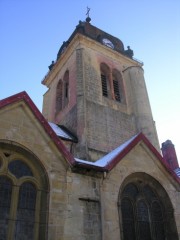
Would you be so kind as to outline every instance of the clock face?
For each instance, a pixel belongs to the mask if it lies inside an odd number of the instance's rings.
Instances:
[[[102,41],[103,44],[110,48],[114,49],[114,45],[113,44],[109,39],[105,38],[103,38]]]

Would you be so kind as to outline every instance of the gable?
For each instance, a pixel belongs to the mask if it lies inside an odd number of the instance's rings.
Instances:
[[[1,101],[0,102],[0,137],[1,141],[5,140],[13,141],[18,143],[27,148],[34,153],[40,158],[46,159],[50,158],[53,162],[53,158],[60,159],[61,164],[65,166],[71,164],[71,159],[66,159],[71,157],[69,152],[68,152],[63,144],[55,133],[26,93],[22,92]]]
[[[167,189],[176,189],[180,190],[180,185],[177,177],[176,174],[160,161],[157,157],[147,146],[143,141],[141,141],[119,162],[115,168],[120,170],[122,173],[122,169],[123,169],[123,173],[122,174],[124,179],[125,178],[130,175],[134,173],[145,173],[157,180],[159,183]]]

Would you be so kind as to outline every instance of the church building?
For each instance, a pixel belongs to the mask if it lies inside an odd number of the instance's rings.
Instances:
[[[129,45],[126,50],[122,41],[91,24],[89,15],[85,21],[80,21],[67,41],[64,41],[57,54],[56,60],[49,66],[49,70],[42,82],[48,89],[43,98],[43,109],[41,113],[26,92],[21,92],[0,101],[0,240],[7,240],[152,240],[180,240],[180,171],[174,147],[170,139],[163,143],[161,149],[158,138],[149,100],[145,82],[142,62],[134,58],[134,54]]]

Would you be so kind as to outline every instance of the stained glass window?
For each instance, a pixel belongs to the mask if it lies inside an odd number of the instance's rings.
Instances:
[[[137,239],[142,240],[151,240],[151,236],[149,218],[148,208],[146,204],[143,200],[139,200],[141,201],[138,201],[137,206],[137,213],[138,229],[138,234],[139,238]]]
[[[15,160],[15,161],[10,162],[8,166],[9,171],[18,178],[20,178],[24,176],[33,176],[32,172],[28,166],[23,162],[19,160]]]
[[[136,239],[135,236],[134,214],[133,207],[130,201],[131,200],[126,199],[123,199],[121,205],[122,215],[123,229],[124,239],[129,240],[134,240]]]
[[[141,181],[136,181],[135,183],[131,182],[126,185],[122,192],[121,205],[122,223],[124,240],[154,240],[166,240],[164,229],[163,206],[158,199],[158,195],[154,191],[149,185],[144,183]]]
[[[6,177],[1,176],[0,179],[0,240],[5,240],[7,239],[8,227],[9,215],[11,200],[12,188],[12,184],[10,180]]]
[[[4,164],[1,166],[0,183],[0,240],[25,240],[46,239],[47,233],[47,197],[48,193],[47,182],[46,174],[44,174],[44,168],[39,164],[37,159],[23,148],[22,152],[16,145],[15,149],[19,152],[13,152],[13,146],[11,142],[10,147],[7,143],[7,149],[0,149],[0,164]],[[14,160],[9,162],[10,156],[12,156]],[[27,159],[23,161],[19,159]],[[29,168],[33,165],[33,169]],[[31,158],[28,161],[28,156]]]
[[[149,202],[150,203],[154,200],[152,199],[156,199],[156,196],[152,189],[147,185],[145,185],[143,189],[143,192],[146,198]]]
[[[125,188],[123,192],[123,195],[126,195],[132,198],[133,199],[135,199],[138,194],[138,189],[134,184],[130,183],[125,187]]]
[[[17,217],[15,235],[14,240],[32,240],[34,236],[34,230],[35,212],[36,194],[36,190],[32,183],[24,183],[20,188],[19,199],[17,213]]]
[[[154,224],[155,240],[164,240],[165,238],[164,228],[163,215],[161,208],[161,206],[159,202],[156,201],[152,203],[152,220]]]

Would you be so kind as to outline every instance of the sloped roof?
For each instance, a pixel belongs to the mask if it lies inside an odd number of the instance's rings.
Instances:
[[[64,126],[61,126],[52,122],[48,122],[52,129],[53,129],[57,136],[64,140],[71,141],[71,142],[75,142],[79,141],[77,140],[77,136],[76,138],[72,133],[69,132],[71,131],[67,131],[67,128],[66,131]]]
[[[143,142],[148,148],[152,152],[165,168],[174,179],[180,184],[180,179],[177,175],[168,165],[161,155],[144,135],[143,133],[139,133],[128,140],[123,144],[95,162],[92,162],[75,158],[72,155],[66,148],[53,129],[46,120],[28,95],[25,91],[9,97],[0,101],[0,109],[16,102],[20,101],[24,101],[29,107],[36,118],[43,127],[46,132],[51,138],[68,163],[71,167],[75,167],[96,170],[94,171],[106,172],[111,171],[122,159],[125,156],[140,142]]]
[[[89,162],[85,160],[77,159],[76,157],[76,164],[80,165],[82,167],[86,168],[90,168],[101,169],[105,171],[111,171],[121,160],[124,157],[140,142],[143,142],[162,164],[174,179],[179,183],[180,183],[180,177],[179,179],[180,173],[180,168],[179,168],[174,171],[172,170],[164,159],[161,155],[156,149],[145,136],[143,133],[139,133],[131,138],[115,149],[111,152],[106,155],[95,162]]]

